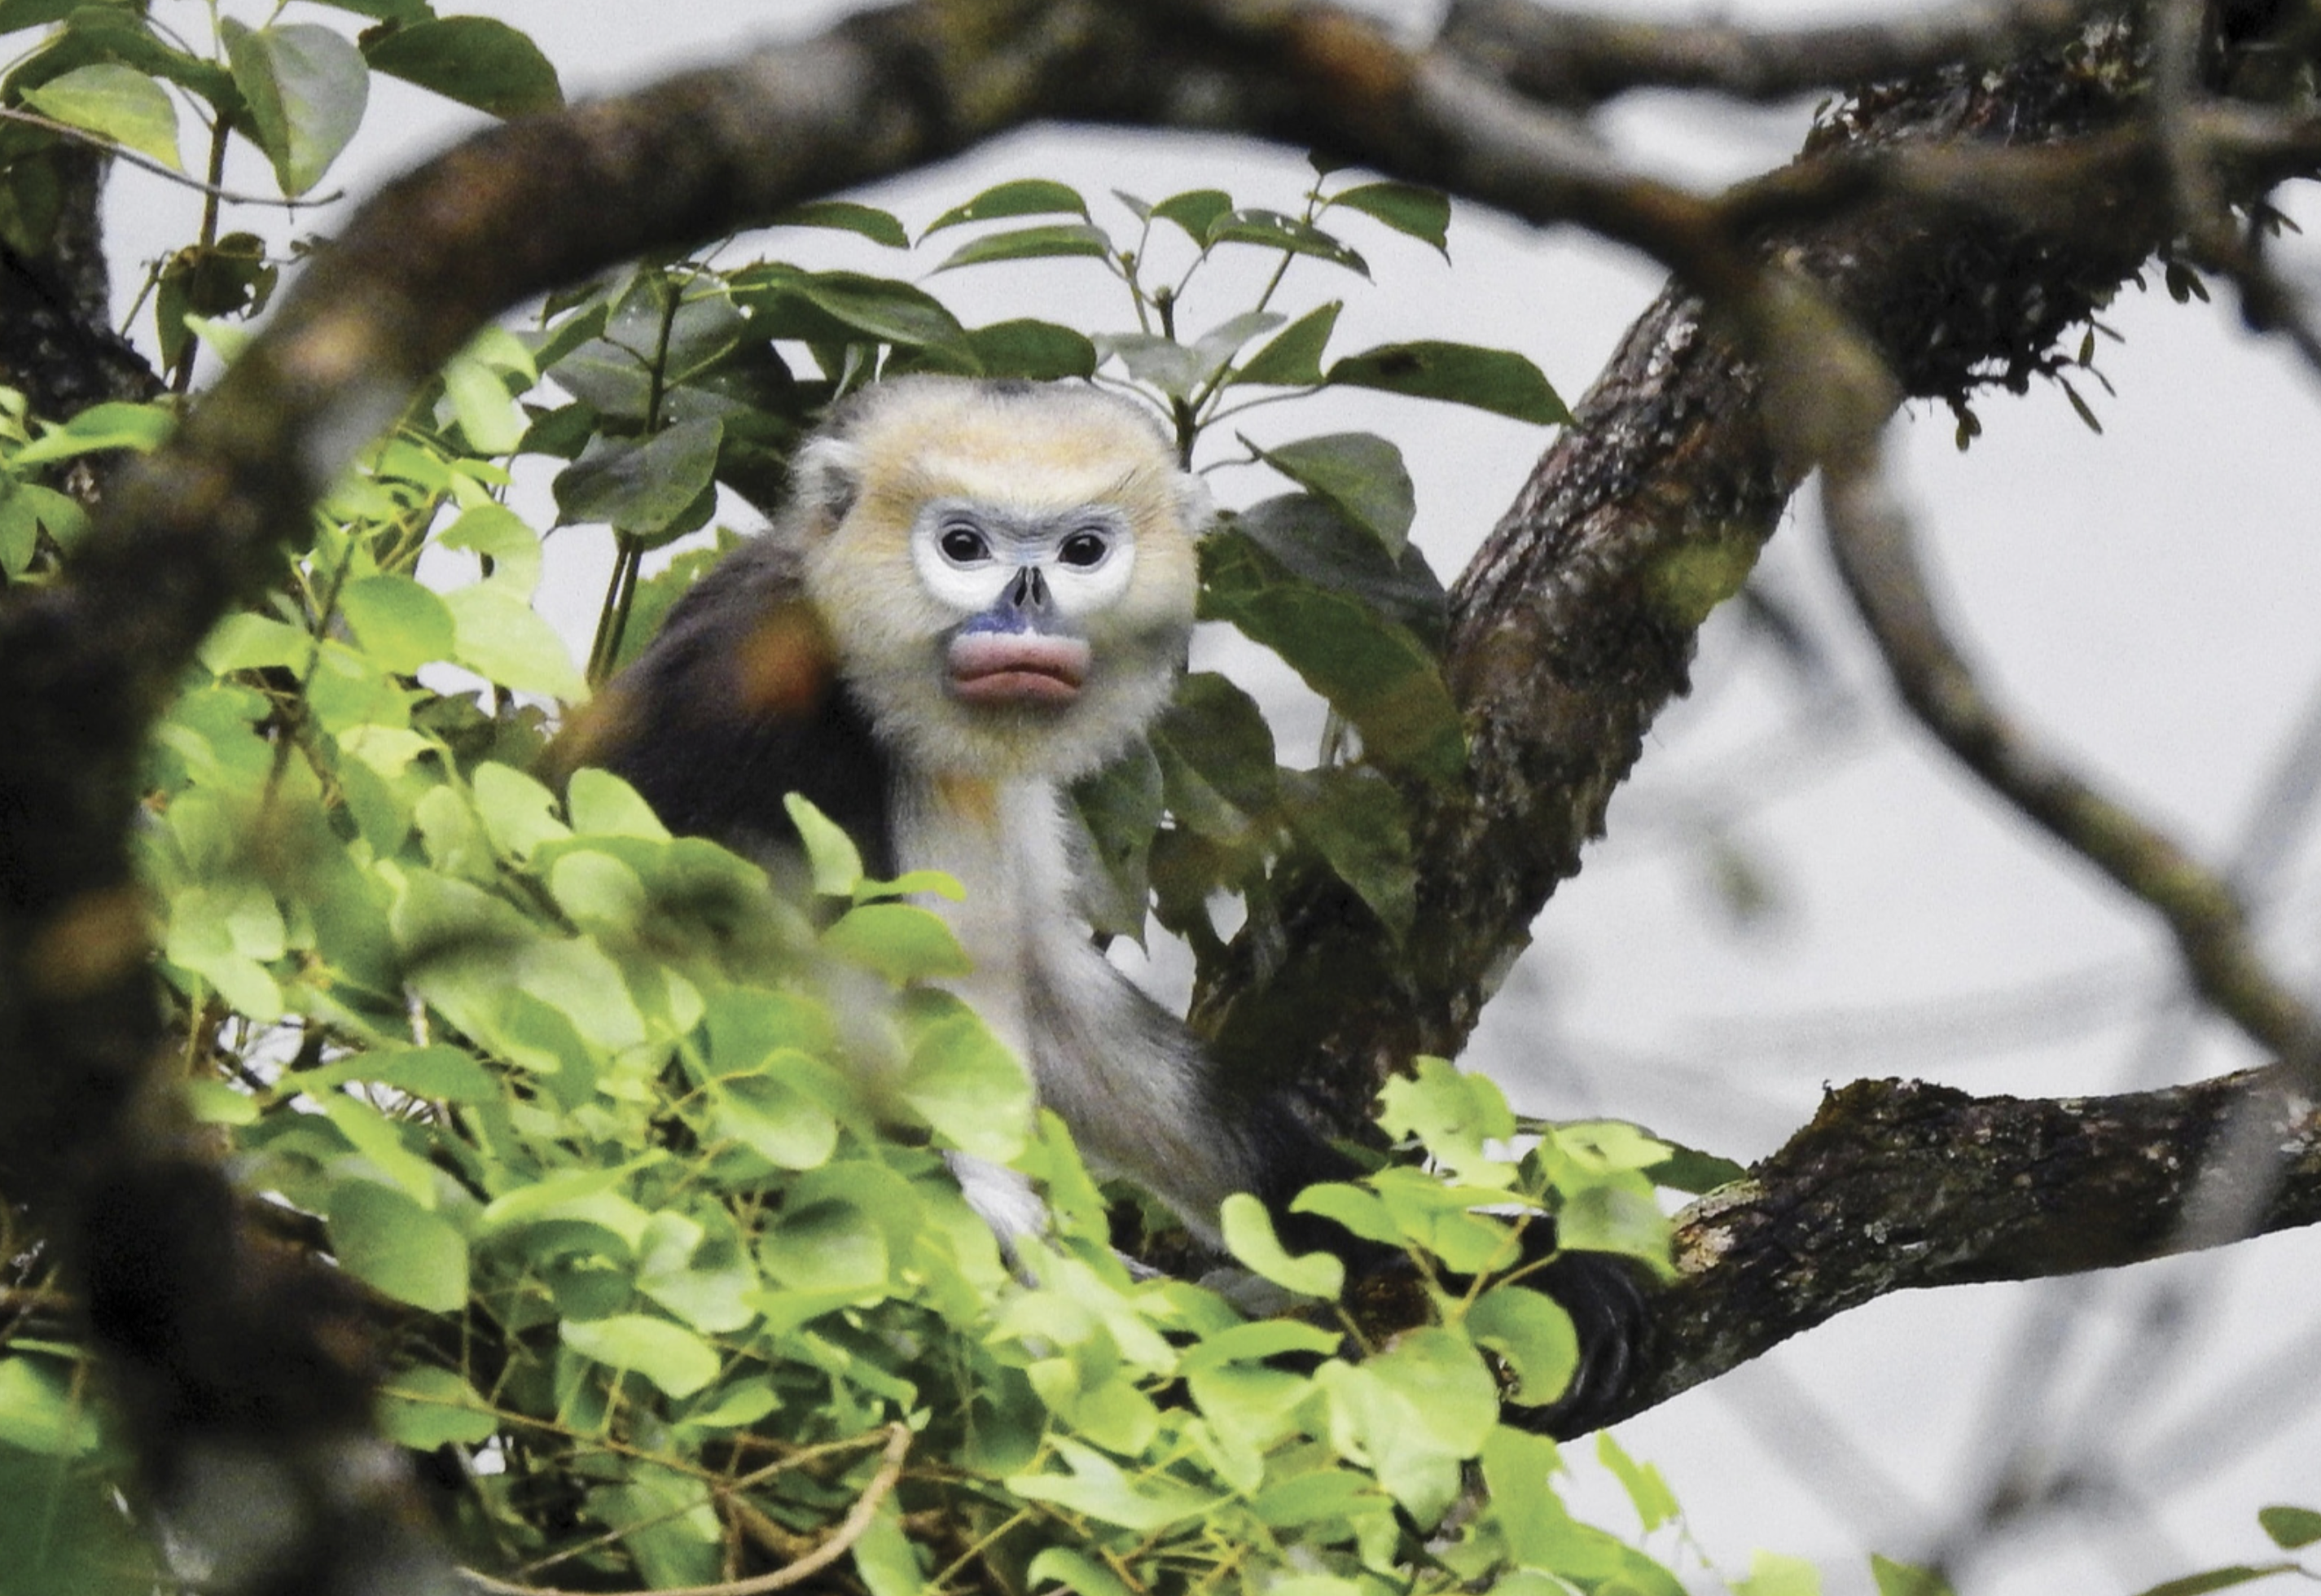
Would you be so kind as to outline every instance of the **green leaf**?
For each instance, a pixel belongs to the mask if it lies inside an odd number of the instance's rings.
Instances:
[[[886,1231],[875,1218],[854,1202],[830,1199],[787,1205],[760,1240],[760,1257],[768,1273],[787,1289],[812,1293],[839,1293],[874,1299],[885,1295],[891,1269]]]
[[[185,1082],[182,1088],[189,1111],[199,1123],[246,1127],[256,1123],[259,1117],[259,1104],[250,1093],[216,1079],[195,1079]]]
[[[1229,679],[1215,673],[1193,672],[1179,684],[1176,698],[1155,726],[1151,741],[1162,766],[1168,805],[1181,824],[1228,842],[1239,842],[1277,808],[1279,797],[1276,748],[1271,730],[1252,698]]]
[[[823,934],[823,946],[836,956],[876,971],[895,982],[969,975],[975,966],[947,923],[927,910],[910,904],[876,902],[854,906]]]
[[[940,352],[960,370],[974,370],[975,355],[965,331],[948,309],[924,291],[910,284],[850,272],[810,273],[772,263],[735,276],[732,284],[734,302],[757,311],[752,325],[762,337],[796,339],[809,343],[878,341]]]
[[[1289,1354],[1328,1356],[1338,1352],[1343,1338],[1339,1333],[1295,1319],[1282,1319],[1236,1324],[1208,1336],[1183,1352],[1178,1365],[1180,1374],[1237,1361],[1261,1361]]]
[[[566,1172],[507,1192],[487,1204],[477,1222],[479,1236],[496,1237],[533,1226],[562,1222],[589,1226],[600,1230],[623,1254],[633,1254],[642,1243],[651,1215],[615,1189],[626,1181],[629,1172],[621,1168],[598,1168]]]
[[[1140,739],[1126,754],[1070,788],[1070,812],[1083,830],[1095,874],[1082,884],[1088,901],[1081,906],[1093,931],[1143,942],[1149,895],[1149,862],[1152,839],[1165,810],[1165,792],[1161,766],[1148,743]]]
[[[1402,183],[1382,182],[1359,186],[1330,196],[1326,204],[1358,210],[1406,234],[1429,243],[1447,258],[1447,231],[1452,210],[1447,197],[1434,190]]]
[[[706,1387],[718,1373],[720,1363],[717,1353],[696,1334],[665,1319],[632,1312],[594,1320],[564,1319],[559,1332],[564,1343],[587,1357],[619,1369],[638,1373],[672,1398],[685,1398]]]
[[[340,591],[340,608],[361,644],[386,670],[400,675],[414,674],[426,665],[450,657],[457,644],[452,613],[439,595],[410,577],[399,575],[378,575],[353,579]]]
[[[668,1211],[655,1215],[646,1235],[636,1277],[637,1289],[696,1329],[711,1335],[735,1332],[748,1327],[758,1315],[745,1300],[760,1288],[760,1282],[733,1219],[721,1208],[704,1209],[702,1220]]]
[[[1403,1228],[1379,1196],[1351,1183],[1332,1182],[1311,1185],[1291,1201],[1292,1212],[1315,1213],[1332,1220],[1357,1237],[1375,1243],[1399,1247],[1406,1242]]]
[[[807,856],[815,892],[822,895],[851,898],[864,877],[862,857],[849,836],[801,793],[790,792],[783,799],[784,807],[797,831]]]
[[[1634,1460],[1608,1430],[1599,1430],[1595,1440],[1597,1458],[1619,1481],[1639,1517],[1642,1531],[1647,1534],[1679,1517],[1680,1508],[1656,1465]]]
[[[646,439],[594,438],[578,460],[558,474],[552,485],[561,523],[606,523],[653,548],[658,541],[695,529],[705,517],[688,516],[712,485],[724,435],[724,422],[714,417],[680,422]]]
[[[935,268],[938,272],[978,264],[1032,258],[1108,256],[1111,248],[1108,234],[1090,222],[1045,224],[987,235],[961,245]]]
[[[1423,1525],[1434,1524],[1458,1497],[1461,1467],[1480,1451],[1497,1427],[1497,1394],[1495,1382],[1471,1343],[1448,1328],[1419,1328],[1360,1365],[1325,1364],[1315,1377],[1328,1395],[1332,1438],[1351,1462],[1367,1460],[1382,1485]]]
[[[1395,554],[1328,501],[1303,493],[1266,499],[1239,513],[1231,523],[1230,533],[1249,539],[1296,579],[1354,598],[1437,653],[1445,645],[1448,630],[1448,597],[1421,550],[1406,543]]]
[[[1093,376],[1099,359],[1095,344],[1085,335],[1069,327],[1033,319],[1014,319],[968,331],[967,337],[984,375],[993,377],[1016,377],[1042,381]]]
[[[314,1098],[324,1115],[361,1156],[387,1175],[414,1205],[432,1210],[436,1202],[435,1170],[430,1161],[406,1146],[396,1125],[369,1103],[334,1091],[323,1091]]]
[[[1510,1551],[1520,1566],[1553,1573],[1561,1578],[1594,1587],[1619,1569],[1624,1548],[1606,1533],[1574,1521],[1551,1484],[1551,1476],[1560,1469],[1559,1450],[1553,1440],[1500,1425],[1488,1437],[1480,1455],[1483,1478],[1493,1517],[1506,1537]]]
[[[1399,450],[1392,442],[1370,433],[1329,434],[1263,449],[1251,445],[1257,456],[1374,536],[1390,557],[1401,556],[1415,513],[1415,488]]]
[[[1253,640],[1273,650],[1361,730],[1366,752],[1386,764],[1437,780],[1455,779],[1466,764],[1464,730],[1429,649],[1408,630],[1383,620],[1361,600],[1304,583],[1247,537],[1230,528],[1204,540],[1201,617],[1231,622]]]
[[[287,23],[253,30],[227,19],[220,24],[233,78],[248,106],[258,142],[272,162],[284,194],[295,197],[307,193],[329,168],[359,127],[367,104],[369,72],[360,50],[335,31],[317,24]]]
[[[1021,179],[1004,183],[986,190],[961,204],[943,213],[924,231],[923,237],[957,225],[1033,214],[1072,213],[1088,218],[1088,205],[1077,191],[1061,183],[1041,179]]]
[[[1206,1513],[1220,1499],[1159,1472],[1133,1477],[1093,1448],[1058,1435],[1051,1445],[1071,1471],[1069,1474],[1018,1474],[1006,1479],[1005,1485],[1020,1497],[1055,1503],[1070,1510],[1146,1534]]]
[[[856,1542],[851,1554],[857,1575],[869,1596],[919,1596],[926,1590],[929,1569],[924,1564],[920,1547],[906,1534],[892,1499],[880,1504],[866,1532]]]
[[[828,1109],[791,1084],[785,1075],[824,1068],[816,1059],[796,1049],[785,1049],[766,1057],[760,1073],[722,1079],[712,1121],[715,1134],[739,1142],[776,1167],[804,1170],[818,1167],[827,1162],[837,1145],[839,1124]]]
[[[50,1359],[24,1356],[0,1356],[0,1442],[47,1457],[77,1457],[93,1449],[99,1439],[96,1419],[84,1400],[76,1395],[68,1372]]]
[[[1870,1555],[1870,1566],[1879,1596],[1956,1596],[1950,1582],[1935,1571],[1891,1560],[1874,1553]]]
[[[378,1408],[379,1427],[391,1441],[416,1451],[430,1451],[447,1444],[478,1446],[492,1438],[500,1420],[464,1378],[451,1370],[422,1365],[397,1372],[380,1389]]]
[[[0,0],[0,32],[13,32],[63,20],[72,13],[88,4],[90,0]]]
[[[1327,1521],[1343,1522],[1363,1508],[1388,1506],[1388,1500],[1367,1475],[1347,1469],[1320,1468],[1265,1487],[1252,1502],[1252,1510],[1262,1522],[1279,1528]]]
[[[61,425],[45,427],[40,437],[14,455],[12,464],[20,469],[110,449],[127,449],[145,453],[159,446],[176,427],[174,413],[159,404],[109,402],[91,406]]]
[[[529,419],[516,403],[500,372],[465,350],[447,363],[442,373],[446,399],[470,449],[486,456],[514,454],[529,431]]]
[[[1563,1394],[1579,1366],[1579,1348],[1577,1332],[1568,1311],[1546,1295],[1516,1285],[1499,1285],[1483,1293],[1462,1321],[1472,1338],[1501,1357],[1516,1381],[1509,1400],[1529,1407],[1552,1402]]]
[[[2290,1561],[2260,1565],[2232,1565],[2167,1581],[2139,1592],[2137,1596],[2207,1596],[2207,1592],[2227,1589],[2286,1573],[2304,1573],[2302,1566]]]
[[[587,688],[560,636],[509,586],[494,579],[451,590],[441,596],[452,619],[456,643],[451,659],[502,687],[569,700],[584,697]]]
[[[332,1192],[326,1214],[333,1253],[349,1274],[387,1296],[431,1311],[452,1313],[465,1306],[469,1292],[469,1257],[465,1240],[447,1220],[423,1208],[399,1191],[359,1178],[340,1181]]]
[[[994,1035],[980,1015],[945,993],[921,993],[917,1011],[933,1017],[916,1029],[900,1085],[900,1095],[936,1132],[962,1151],[997,1162],[1009,1161],[1023,1152],[1031,1130],[1034,1097],[1024,1063]]]
[[[890,249],[908,249],[910,240],[906,231],[892,213],[851,201],[823,200],[795,206],[772,219],[769,225],[804,227],[851,231]]]
[[[7,485],[0,503],[0,570],[14,578],[27,570],[38,551],[42,533],[68,554],[86,534],[89,523],[86,510],[65,494],[35,483],[18,481]]]
[[[580,834],[641,838],[654,840],[668,840],[670,834],[642,797],[628,784],[610,773],[591,767],[575,772],[567,785],[566,802],[573,830]]]
[[[504,503],[485,503],[465,512],[435,539],[441,549],[470,550],[488,562],[488,579],[519,595],[529,598],[537,586],[542,563],[540,535]]]
[[[1220,1226],[1226,1247],[1235,1258],[1263,1278],[1292,1292],[1326,1300],[1335,1300],[1344,1286],[1345,1271],[1343,1260],[1324,1251],[1293,1257],[1279,1244],[1263,1203],[1246,1192],[1236,1192],[1225,1199],[1220,1210]]]
[[[205,667],[220,676],[237,671],[292,667],[303,667],[313,652],[314,639],[304,630],[269,617],[242,612],[225,617],[201,645],[198,657]]]
[[[1233,208],[1231,198],[1224,190],[1198,189],[1176,195],[1151,207],[1151,215],[1173,222],[1206,250],[1211,241],[1211,229]]]
[[[1377,347],[1341,359],[1330,367],[1324,379],[1330,385],[1356,386],[1455,403],[1540,424],[1562,424],[1571,420],[1569,411],[1534,363],[1515,352],[1439,340],[1423,340]]]
[[[1206,230],[1209,245],[1230,242],[1252,244],[1325,260],[1369,277],[1369,269],[1361,256],[1331,234],[1298,218],[1265,209],[1235,209],[1215,218]]]
[[[1133,1596],[1128,1586],[1105,1564],[1094,1557],[1066,1546],[1051,1546],[1039,1553],[1027,1567],[1025,1577],[1034,1587],[1059,1585],[1085,1596]]]
[[[1417,865],[1401,796],[1382,774],[1369,766],[1338,766],[1306,773],[1284,770],[1280,776],[1288,818],[1298,835],[1321,856],[1339,879],[1353,889],[1397,943],[1406,937],[1415,918]]]
[[[1173,399],[1189,401],[1219,377],[1239,349],[1250,340],[1280,324],[1280,318],[1269,313],[1246,313],[1227,320],[1189,344],[1164,336],[1138,332],[1097,335],[1093,343],[1100,356],[1118,359],[1130,375],[1158,388]]]
[[[1344,303],[1341,301],[1330,301],[1304,314],[1279,333],[1231,376],[1231,383],[1286,386],[1315,386],[1324,381],[1320,362]]]
[[[1654,1184],[1698,1196],[1747,1177],[1745,1166],[1727,1157],[1681,1146],[1674,1146],[1669,1155],[1643,1169]]]
[[[541,845],[569,837],[571,831],[556,815],[556,795],[531,775],[496,762],[487,761],[477,766],[471,780],[477,813],[496,848],[519,862],[527,861]]]
[[[1515,1173],[1510,1164],[1493,1157],[1486,1144],[1505,1143],[1516,1135],[1516,1122],[1501,1090],[1489,1077],[1475,1072],[1461,1072],[1443,1058],[1421,1056],[1411,1075],[1392,1076],[1379,1093],[1379,1125],[1394,1137],[1414,1136],[1461,1182],[1497,1187],[1511,1183]]]
[[[2321,1512],[2296,1506],[2272,1505],[2260,1510],[2257,1516],[2260,1526],[2276,1545],[2286,1550],[2295,1550],[2321,1540]]]
[[[1735,1596],[1821,1596],[1822,1587],[1818,1569],[1807,1560],[1760,1550],[1752,1553],[1750,1576],[1732,1582]]]
[[[496,1102],[501,1096],[499,1079],[462,1048],[440,1043],[430,1047],[360,1055],[345,1067],[347,1078],[376,1082],[420,1099],[457,1103]]]
[[[507,117],[555,109],[564,103],[556,68],[528,35],[501,21],[481,16],[426,17],[423,14],[389,30],[375,32],[364,39],[362,53],[371,68],[497,117]]]
[[[23,91],[24,103],[55,120],[100,134],[127,149],[149,156],[175,169],[182,169],[175,107],[168,94],[149,75],[124,65],[107,62],[78,68]]]

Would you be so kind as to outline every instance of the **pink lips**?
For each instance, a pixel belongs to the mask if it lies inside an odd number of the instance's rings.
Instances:
[[[969,633],[953,639],[947,654],[952,695],[969,703],[1068,703],[1078,696],[1091,658],[1089,647],[1080,639],[1027,633]]]

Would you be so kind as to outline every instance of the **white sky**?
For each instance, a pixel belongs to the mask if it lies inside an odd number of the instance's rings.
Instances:
[[[1980,1092],[2088,1093],[2190,1078],[2251,1060],[2215,1025],[2137,1060],[2176,984],[2162,939],[2107,885],[2004,814],[1897,717],[1836,597],[1804,499],[1761,568],[1834,651],[1830,684],[1808,695],[1726,614],[1708,629],[1692,700],[1666,716],[1582,876],[1561,891],[1470,1055],[1538,1112],[1620,1115],[1744,1159],[1768,1152],[1809,1115],[1822,1085],[1866,1075],[1919,1075]],[[2178,1361],[2135,1342],[2124,1376],[2105,1362],[2155,1281],[2192,1276],[2177,1265],[2043,1287],[1987,1287],[1883,1301],[1621,1428],[1629,1448],[1662,1465],[1718,1569],[1739,1577],[1755,1546],[1816,1557],[1833,1593],[1868,1592],[1867,1548],[1905,1557],[1985,1486],[1976,1464],[2011,1422],[2082,1460],[2116,1445],[2143,1460],[2109,1501],[1996,1548],[1969,1572],[1965,1596],[2098,1596],[2228,1561],[2264,1559],[2253,1510],[2272,1501],[2321,1507],[2321,1428],[2311,1406],[2321,1239],[2308,1232],[2243,1247],[2208,1283]],[[2276,752],[2321,683],[2316,385],[2281,352],[2239,334],[2229,313],[2130,292],[2107,319],[2127,340],[2098,358],[2120,396],[2081,384],[2107,431],[2092,437],[2053,388],[1983,403],[1984,438],[1961,457],[1945,414],[1907,423],[1898,453],[1957,621],[2011,705],[2214,859],[2233,847]],[[1340,347],[1423,335],[1520,348],[1576,399],[1659,276],[1617,252],[1461,209],[1447,270],[1422,248],[1363,236],[1382,286],[1354,291]],[[915,226],[988,183],[1033,174],[1145,195],[1221,185],[1248,203],[1292,206],[1306,175],[1297,155],[1230,143],[1060,130],[1024,136],[871,195]],[[532,29],[578,92],[606,89],[851,10],[842,0],[470,0],[464,7]],[[1514,423],[1383,399],[1260,412],[1250,431],[1279,437],[1371,425],[1401,443],[1420,486],[1419,539],[1447,579],[1513,494],[1545,436]],[[1734,113],[1652,97],[1606,119],[1618,147],[1703,182],[1786,160],[1803,112]],[[1117,322],[1089,268],[961,273],[932,285],[973,322],[1029,313]],[[367,132],[331,181],[360,189],[473,122],[414,92],[380,83]],[[2284,964],[2313,976],[2321,875],[2309,847],[2266,879],[2267,928]],[[142,257],[193,231],[189,195],[124,175],[111,209],[117,253]],[[2175,1433],[2240,1380],[2253,1415],[2209,1451]],[[609,550],[602,541],[552,601],[583,646]],[[1720,909],[1718,860],[1754,872],[1773,907],[1745,926]],[[2028,1345],[2056,1352],[2060,1374],[2032,1401],[2002,1383]],[[2082,1450],[2052,1399],[2109,1377]],[[903,275],[895,257],[823,240],[797,257]],[[1836,1],[1735,3],[1736,17],[1849,14]],[[1312,721],[1279,685],[1285,757],[1308,757]],[[1626,1522],[1591,1463],[1575,1489],[1610,1524]],[[1225,499],[1275,490],[1240,472],[1219,480]],[[2302,1344],[2288,1374],[2263,1360]]]

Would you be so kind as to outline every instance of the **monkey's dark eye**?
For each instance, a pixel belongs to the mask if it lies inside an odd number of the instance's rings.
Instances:
[[[975,563],[988,558],[990,551],[988,544],[980,533],[964,527],[954,527],[942,531],[939,540],[939,547],[944,557],[954,564],[964,565]]]
[[[1059,559],[1066,566],[1085,568],[1093,567],[1102,562],[1108,552],[1108,542],[1100,533],[1082,530],[1063,540],[1059,550]]]

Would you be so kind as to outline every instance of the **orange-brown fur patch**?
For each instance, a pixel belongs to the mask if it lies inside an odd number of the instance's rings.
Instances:
[[[810,604],[796,602],[782,605],[759,621],[742,639],[733,660],[737,707],[746,715],[784,718],[803,714],[816,707],[828,689],[834,671],[835,653],[826,628]]]

